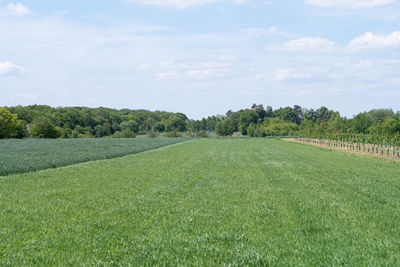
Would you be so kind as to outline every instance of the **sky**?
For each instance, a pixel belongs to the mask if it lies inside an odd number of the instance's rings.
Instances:
[[[250,107],[255,103],[276,108],[297,105],[309,108],[327,107],[349,117],[360,112],[376,108],[392,108],[400,111],[400,0],[133,0],[59,1],[49,0],[0,0],[0,106],[43,104],[54,106],[82,106],[158,110],[182,112],[195,119]]]

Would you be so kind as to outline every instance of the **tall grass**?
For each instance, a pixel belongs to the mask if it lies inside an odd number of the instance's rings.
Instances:
[[[104,138],[102,139],[57,139],[53,140],[39,139],[9,140],[0,140],[0,176],[33,171],[69,165],[93,160],[113,158],[141,152],[188,140],[183,138],[157,138],[119,139],[112,139]]]

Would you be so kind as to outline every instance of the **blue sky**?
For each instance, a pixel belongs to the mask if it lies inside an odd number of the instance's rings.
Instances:
[[[298,104],[305,107],[316,108],[323,105],[339,111],[348,117],[365,110],[390,107],[400,111],[400,0],[168,0],[139,0],[57,1],[44,0],[18,1],[0,0],[0,106],[43,104],[54,106],[80,106],[142,109],[182,112],[195,119],[214,114],[223,114],[230,109],[235,110],[248,107],[255,103],[277,107]]]

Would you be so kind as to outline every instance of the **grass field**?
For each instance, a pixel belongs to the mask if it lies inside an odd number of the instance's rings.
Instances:
[[[137,153],[188,140],[183,138],[157,138],[119,139],[104,138],[100,139],[57,139],[53,140],[37,139],[11,140],[0,140],[0,176],[12,174],[21,173],[69,165],[93,160],[104,159],[108,159]]]
[[[9,176],[0,178],[0,265],[132,265],[269,265],[319,266],[324,265],[378,265],[399,266],[400,259],[400,165],[310,146],[271,139],[248,139],[209,139],[187,142],[136,155],[109,160],[90,162],[62,168]]]

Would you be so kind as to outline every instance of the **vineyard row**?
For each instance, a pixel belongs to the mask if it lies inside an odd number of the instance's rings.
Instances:
[[[340,149],[358,152],[362,152],[377,155],[391,157],[396,158],[400,158],[400,147],[396,146],[367,143],[353,142],[323,139],[322,139],[297,137],[295,137],[296,142],[307,143],[323,146]]]

